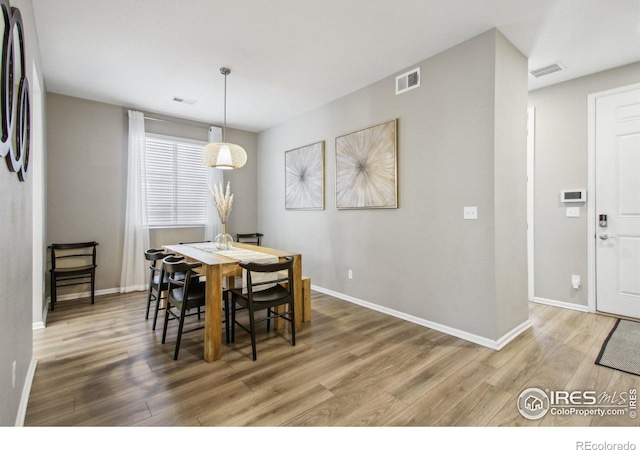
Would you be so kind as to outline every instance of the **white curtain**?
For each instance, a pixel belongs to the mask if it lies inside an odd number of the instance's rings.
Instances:
[[[120,289],[121,293],[147,289],[148,277],[148,265],[143,253],[149,248],[149,234],[146,187],[146,146],[144,116],[141,112],[129,111],[128,162],[128,170],[126,208],[125,231]]]
[[[207,220],[205,226],[205,231],[204,240],[213,240],[217,234],[221,233],[221,222],[214,203],[213,198],[209,195],[207,203]],[[207,179],[208,185],[212,188],[220,183],[224,183],[223,174],[223,170],[215,168],[207,167]],[[222,142],[222,128],[220,127],[213,126],[209,128],[209,142]],[[223,185],[223,189],[227,187]]]

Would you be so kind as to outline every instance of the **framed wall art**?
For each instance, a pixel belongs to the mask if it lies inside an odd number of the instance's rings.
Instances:
[[[397,119],[336,138],[336,205],[339,209],[398,208],[397,185]]]
[[[319,142],[285,152],[285,210],[324,210],[324,141]]]

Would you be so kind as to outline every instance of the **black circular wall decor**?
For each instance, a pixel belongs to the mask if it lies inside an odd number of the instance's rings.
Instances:
[[[9,170],[17,173],[20,180],[25,182],[29,165],[30,147],[30,128],[31,116],[29,86],[25,61],[24,30],[20,9],[10,7],[9,0],[0,0],[0,16],[3,28],[1,35],[2,55],[0,74],[0,157],[5,157]]]

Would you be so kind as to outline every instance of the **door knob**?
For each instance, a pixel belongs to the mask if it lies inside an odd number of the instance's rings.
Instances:
[[[603,240],[612,239],[616,237],[617,236],[610,236],[605,233],[601,233],[599,236],[600,239]]]

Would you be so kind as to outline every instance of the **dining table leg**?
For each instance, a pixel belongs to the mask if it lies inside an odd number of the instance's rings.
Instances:
[[[303,320],[303,296],[302,273],[302,263],[300,255],[295,255],[293,265],[293,285],[292,290],[294,297],[294,307],[295,311],[294,318],[295,327],[296,331],[301,331]],[[278,316],[275,320],[274,329],[281,330],[285,328],[285,320]],[[281,305],[276,308],[276,311],[279,315],[285,311],[285,305]]]
[[[302,255],[295,255],[293,265],[293,291],[294,295],[295,319],[295,331],[301,331],[303,320],[303,297],[302,274]]]
[[[223,286],[222,265],[218,264],[212,264],[206,266],[206,288],[205,311],[204,350],[204,360],[209,362],[220,360],[222,351],[222,304]]]

